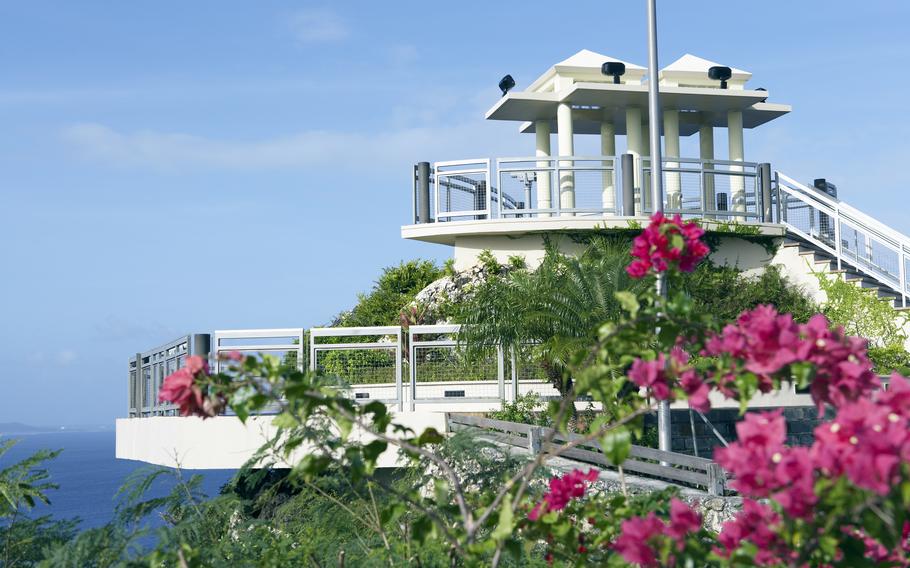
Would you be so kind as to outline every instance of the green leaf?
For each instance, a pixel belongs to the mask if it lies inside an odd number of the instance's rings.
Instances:
[[[495,540],[503,540],[511,536],[514,528],[514,517],[512,509],[512,501],[511,494],[506,494],[500,509],[498,523],[491,535]]]
[[[382,440],[374,440],[364,446],[363,451],[364,458],[370,462],[375,462],[378,458],[388,447],[388,443]]]
[[[635,318],[640,308],[640,304],[635,294],[629,291],[617,291],[614,295],[622,308],[629,313],[632,318]]]
[[[417,445],[422,446],[432,444],[438,444],[443,442],[445,438],[434,428],[431,427],[424,430],[419,436],[416,441]]]
[[[613,465],[621,465],[628,457],[631,450],[631,435],[628,429],[622,426],[609,431],[601,438],[600,442],[605,456]]]
[[[274,417],[272,423],[275,427],[280,428],[286,429],[295,427],[297,424],[297,422],[293,415],[287,412],[283,412]]]

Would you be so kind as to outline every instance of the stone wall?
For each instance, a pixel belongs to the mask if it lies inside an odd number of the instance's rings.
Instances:
[[[722,445],[709,426],[697,414],[693,414],[695,436],[693,441],[689,410],[673,410],[671,426],[672,438],[672,451],[694,455],[697,444],[698,456],[712,458],[714,449]],[[787,445],[810,446],[814,440],[813,431],[820,421],[817,409],[813,407],[790,407],[782,409],[787,422]],[[729,442],[736,439],[735,424],[741,420],[738,409],[715,409],[705,415],[721,436]],[[656,413],[646,417],[644,426],[655,428],[657,424]],[[747,412],[765,411],[770,409],[751,409]]]

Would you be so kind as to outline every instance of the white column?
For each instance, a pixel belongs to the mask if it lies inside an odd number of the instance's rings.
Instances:
[[[650,182],[651,176],[649,172],[642,181],[641,185],[641,189],[643,208],[650,211],[652,210],[652,199],[651,184]],[[642,127],[643,131],[642,142],[642,156],[648,159],[649,164],[650,162],[650,130],[648,121],[644,121]]]
[[[541,209],[547,209],[552,207],[551,188],[551,178],[554,170],[552,161],[545,159],[536,162],[537,168],[541,168],[536,172],[537,192],[537,201],[536,208]],[[551,133],[550,122],[547,120],[539,120],[535,122],[536,142],[536,156],[539,158],[549,158],[551,154]],[[541,213],[537,216],[545,217],[549,217],[551,213]]]
[[[557,108],[558,150],[560,156],[570,156],[574,155],[572,112],[571,106],[566,103],[560,103]],[[559,180],[560,208],[565,209],[575,208],[575,195],[574,172],[570,169],[573,165],[572,160],[561,160],[559,164],[560,168],[566,168],[565,172],[560,170]]]
[[[615,160],[616,151],[615,144],[615,126],[612,121],[612,112],[604,111],[604,117],[601,123],[601,155],[615,158],[608,161],[603,161],[602,165],[605,169],[602,174],[602,208],[605,210],[603,215],[615,214],[616,203],[615,180],[615,171],[616,173]]]
[[[641,197],[640,160],[642,152],[642,114],[639,108],[628,107],[626,110],[626,126],[627,152],[631,153],[634,157],[634,185],[639,191],[637,212],[641,214]]]
[[[744,158],[743,129],[743,120],[742,111],[730,110],[727,117],[728,131],[729,160],[742,162]],[[743,176],[732,175],[730,180],[731,196],[732,205],[731,209],[734,211],[745,211],[745,185]],[[733,166],[729,169],[734,172],[743,170],[742,166]]]
[[[715,178],[713,173],[714,165],[710,163],[702,163],[703,168],[702,181],[703,201],[702,205],[705,210],[716,210],[715,182]],[[714,133],[712,124],[703,122],[699,128],[699,133],[700,159],[704,161],[714,159]],[[713,218],[715,215],[704,215],[708,218]]]
[[[665,155],[669,158],[676,157],[680,157],[679,116],[679,110],[663,109],[664,135],[664,149]],[[680,173],[671,171],[666,174],[666,195],[668,207],[672,209],[677,209],[681,208],[681,186]],[[677,162],[667,162],[666,167],[671,170],[680,166]]]

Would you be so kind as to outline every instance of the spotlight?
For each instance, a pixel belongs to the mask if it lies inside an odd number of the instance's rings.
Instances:
[[[732,77],[732,71],[729,67],[721,66],[714,66],[708,69],[708,77],[713,80],[717,80],[721,81],[720,89],[727,89],[727,81]]]
[[[602,64],[602,75],[613,76],[613,84],[620,84],[620,78],[625,72],[625,64],[621,62],[609,61]]]
[[[767,92],[767,89],[763,88],[764,87],[760,87],[755,90],[758,91]],[[766,102],[767,98],[768,97],[766,97],[761,100],[762,103]]]
[[[500,81],[498,85],[499,88],[502,92],[502,96],[505,96],[511,89],[515,87],[516,83],[511,75],[505,75]]]

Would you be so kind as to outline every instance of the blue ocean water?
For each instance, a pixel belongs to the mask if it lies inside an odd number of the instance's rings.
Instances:
[[[45,463],[53,481],[60,487],[47,493],[52,503],[48,505],[39,504],[29,516],[50,514],[57,519],[81,518],[80,528],[85,529],[104,525],[113,518],[115,505],[114,496],[129,474],[149,465],[137,462],[115,459],[115,433],[111,431],[98,432],[64,432],[6,436],[20,441],[0,459],[0,470],[32,454],[39,449],[63,449],[57,458]],[[210,497],[218,494],[222,485],[232,477],[234,470],[215,470],[197,471],[187,470],[182,473],[187,477],[195,473],[203,475],[202,489]],[[166,495],[174,485],[172,478],[168,476],[153,486],[148,493],[149,497]]]

